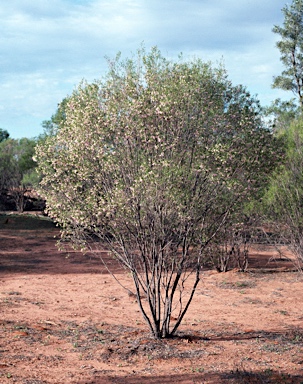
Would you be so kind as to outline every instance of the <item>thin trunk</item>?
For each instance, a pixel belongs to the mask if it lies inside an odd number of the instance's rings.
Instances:
[[[170,336],[173,336],[180,324],[183,319],[183,318],[187,311],[195,293],[196,288],[200,280],[200,269],[198,266],[196,273],[196,279],[193,287],[191,293],[190,297],[183,311],[177,321],[174,327],[170,333]]]

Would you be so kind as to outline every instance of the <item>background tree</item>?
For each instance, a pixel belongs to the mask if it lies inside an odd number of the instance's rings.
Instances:
[[[0,156],[0,209],[5,209],[5,207],[3,203],[2,204],[2,200],[5,200],[4,196],[6,191],[5,190],[7,175],[7,169],[5,165],[4,157],[2,156]],[[9,138],[9,132],[0,128],[0,145],[5,140]]]
[[[9,134],[8,131],[0,128],[0,142],[1,142],[9,138]]]
[[[69,96],[67,96],[59,103],[56,112],[52,115],[50,120],[46,120],[42,122],[42,126],[44,129],[44,134],[40,136],[40,140],[44,140],[46,136],[52,136],[56,134],[56,133],[64,123],[66,118],[66,114],[65,111],[69,98]]]
[[[277,227],[281,237],[286,242],[297,257],[298,267],[302,268],[303,256],[303,121],[301,118],[293,121],[288,130],[282,133],[282,137],[286,144],[286,156],[283,164],[279,166],[273,174],[270,185],[264,199],[265,212],[267,209],[267,215]]]
[[[295,98],[285,103],[278,99],[265,111],[265,115],[273,117],[272,127],[277,137],[285,142],[286,153],[284,161],[277,169],[272,176],[270,186],[266,194],[261,208],[267,219],[271,220],[278,228],[278,232],[296,255],[300,267],[303,260],[302,225],[302,198],[303,194],[302,143],[303,133],[302,116],[303,96],[302,92],[303,76],[303,0],[293,0],[291,5],[286,5],[282,10],[284,17],[283,27],[274,26],[273,32],[278,34],[282,39],[276,44],[281,53],[281,60],[286,68],[281,75],[274,78],[273,87],[290,90],[297,96],[299,103],[298,107]]]
[[[302,92],[303,80],[303,0],[293,0],[291,5],[286,5],[282,10],[284,17],[284,21],[283,26],[274,26],[273,32],[281,36],[281,40],[276,44],[281,53],[281,60],[286,69],[282,73],[280,76],[274,77],[273,88],[280,88],[287,91],[292,91],[297,96],[301,109],[303,106],[303,96]]]
[[[93,244],[105,246],[120,263],[131,273],[140,310],[153,335],[158,338],[171,336],[176,332],[191,302],[198,284],[207,246],[216,236],[227,219],[248,201],[259,193],[278,157],[273,136],[262,125],[259,113],[259,105],[242,86],[233,87],[226,75],[225,70],[200,61],[174,63],[166,60],[155,47],[149,54],[142,49],[135,58],[121,62],[118,58],[112,62],[106,80],[92,84],[82,83],[66,103],[66,121],[55,134],[36,147],[38,170],[42,173],[41,194],[46,197],[48,214],[60,224],[62,240],[69,240],[75,245],[89,247]]]
[[[37,173],[35,172],[36,164],[33,160],[34,151],[36,144],[36,140],[25,138],[18,140],[8,138],[0,143],[0,187],[2,191],[5,190],[14,200],[17,210],[22,212],[25,206],[25,194],[29,188],[38,183]]]
[[[266,123],[273,132],[278,135],[286,131],[294,120],[300,117],[301,112],[301,108],[297,105],[295,98],[288,101],[283,101],[279,98],[272,102],[270,106],[263,109],[263,113],[266,121]]]
[[[256,212],[251,209],[246,211],[244,206],[241,210],[235,210],[223,224],[217,234],[214,240],[211,242],[206,250],[205,263],[208,267],[210,265],[215,267],[218,272],[226,272],[232,268],[236,268],[242,272],[246,272],[249,265],[249,252],[255,241],[258,225],[260,225],[260,215],[256,215]]]

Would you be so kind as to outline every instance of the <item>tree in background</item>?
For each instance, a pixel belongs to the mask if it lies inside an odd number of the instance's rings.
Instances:
[[[9,170],[9,165],[7,162],[7,157],[2,154],[0,156],[0,199],[3,194],[5,190],[7,182],[7,178]],[[9,138],[9,134],[8,131],[0,128],[0,144]],[[0,200],[0,209],[2,209],[2,205]]]
[[[33,160],[34,151],[36,144],[36,140],[25,138],[18,140],[8,138],[0,143],[0,191],[6,191],[13,199],[18,211],[22,212],[25,206],[25,194],[33,185],[38,183],[37,173],[35,172],[36,164]]]
[[[69,98],[67,95],[58,105],[57,111],[52,115],[50,120],[46,120],[42,122],[42,126],[44,129],[44,134],[40,136],[39,140],[42,140],[46,138],[44,137],[56,135],[56,133],[64,123],[66,118],[66,113],[65,111]]]
[[[0,143],[5,140],[9,138],[9,134],[8,131],[0,128]]]
[[[270,106],[263,109],[263,113],[267,121],[269,128],[276,134],[280,134],[286,131],[294,120],[300,117],[301,112],[301,108],[297,104],[295,98],[288,101],[283,101],[280,99],[276,99]]]
[[[262,125],[259,113],[259,105],[242,86],[234,87],[227,78],[224,68],[215,68],[199,60],[174,63],[163,58],[156,47],[148,54],[142,49],[135,58],[121,62],[118,58],[112,62],[106,81],[90,84],[82,83],[69,99],[65,109],[65,122],[55,134],[36,147],[36,157],[39,172],[44,176],[41,182],[41,194],[46,197],[48,214],[60,224],[62,240],[87,248],[93,244],[106,247],[112,254],[131,274],[140,310],[154,337],[163,338],[173,335],[179,326],[192,300],[199,281],[206,250],[226,221],[246,203],[257,195],[266,181],[278,158],[274,137]]]
[[[278,228],[281,236],[293,252],[297,258],[298,263],[298,267],[302,268],[303,258],[303,123],[302,119],[296,119],[286,131],[281,134],[286,144],[286,156],[283,164],[279,166],[274,173],[269,187],[264,199],[265,211],[267,210],[267,215]]]
[[[286,68],[281,75],[274,78],[273,87],[291,91],[298,97],[284,103],[279,98],[265,111],[265,115],[273,117],[272,126],[275,135],[284,141],[286,154],[283,162],[272,175],[271,182],[263,201],[262,208],[266,216],[276,227],[280,235],[297,257],[298,266],[302,267],[303,257],[303,243],[302,239],[303,231],[302,219],[303,211],[302,207],[303,191],[303,127],[302,118],[303,96],[302,92],[303,80],[303,0],[293,0],[291,4],[283,7],[284,19],[283,27],[274,26],[273,32],[279,34],[282,39],[276,44],[281,53],[281,60]]]
[[[297,96],[301,109],[303,106],[303,95],[302,91],[303,83],[303,0],[293,0],[291,5],[286,5],[282,10],[284,17],[284,21],[283,26],[274,26],[273,32],[281,36],[281,40],[276,44],[281,53],[281,60],[286,69],[282,73],[280,76],[274,77],[273,88],[280,88],[287,91],[292,91]]]

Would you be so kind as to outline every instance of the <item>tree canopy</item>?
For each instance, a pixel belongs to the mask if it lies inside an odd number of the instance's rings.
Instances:
[[[0,142],[0,192],[7,191],[9,192],[15,201],[16,207],[19,211],[22,211],[25,203],[24,194],[28,187],[38,182],[37,174],[35,170],[36,164],[33,159],[36,143],[36,141],[32,139],[24,138],[17,140],[8,138]]]
[[[279,229],[280,234],[297,257],[298,265],[301,269],[303,258],[303,207],[302,203],[303,193],[303,123],[302,118],[298,118],[291,123],[287,130],[281,133],[286,146],[286,153],[284,161],[272,175],[270,184],[264,199],[265,210],[268,209],[267,217],[273,221]]]
[[[0,129],[0,143],[5,140],[9,138],[9,134],[8,131],[1,128]]]
[[[118,57],[110,63],[108,75],[105,80],[89,84],[83,81],[69,99],[65,107],[65,121],[56,134],[37,146],[36,157],[42,175],[41,194],[46,197],[48,214],[60,224],[62,239],[71,241],[77,245],[89,246],[93,241],[106,247],[132,275],[139,305],[144,318],[155,337],[167,337],[175,333],[189,306],[200,278],[205,250],[227,219],[247,202],[259,194],[280,155],[274,137],[261,123],[259,103],[241,86],[232,86],[223,67],[216,68],[199,60],[173,62],[165,59],[156,47],[148,53],[141,49],[135,57],[122,62]]]
[[[283,89],[287,91],[292,91],[298,98],[301,108],[303,107],[303,95],[302,91],[303,83],[303,0],[293,0],[291,4],[285,6],[282,10],[284,17],[284,21],[283,26],[274,26],[273,32],[281,36],[281,40],[277,42],[277,46],[281,53],[281,60],[285,68],[281,75],[274,78],[273,87]]]
[[[70,96],[66,96],[58,105],[58,107],[55,113],[51,116],[50,120],[45,120],[42,122],[42,126],[44,129],[44,134],[41,135],[39,139],[42,140],[46,138],[44,137],[55,135],[56,133],[64,123],[66,118],[66,116],[65,109]]]

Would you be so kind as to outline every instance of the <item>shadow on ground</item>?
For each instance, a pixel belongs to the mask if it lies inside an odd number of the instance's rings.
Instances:
[[[13,230],[11,231],[20,230],[32,230],[32,231],[44,229],[51,229],[56,228],[56,224],[52,220],[45,216],[36,214],[12,214],[0,213],[0,230]]]
[[[56,245],[60,235],[58,227],[47,217],[30,214],[10,214],[0,213],[0,274],[16,274],[20,273],[33,274],[52,274],[95,273],[107,274],[108,270],[104,266],[101,260],[105,261],[111,272],[115,274],[123,273],[124,270],[119,263],[109,256],[107,252],[100,248],[97,253],[88,253],[84,254],[68,248],[63,252],[59,251]],[[293,265],[289,260],[274,259],[266,253],[258,252],[250,256],[250,265],[250,270],[256,273],[273,272],[278,272],[280,267],[292,269]],[[252,267],[256,267],[253,271]]]
[[[207,373],[189,374],[171,375],[152,377],[153,376],[113,377],[97,377],[91,381],[82,381],[76,384],[161,384],[181,383],[184,384],[258,384],[278,384],[282,383],[287,384],[303,384],[303,375],[297,376],[287,375],[274,372],[257,372],[235,371],[237,372],[224,373],[220,374],[216,373]]]
[[[44,217],[31,215],[12,215],[0,214],[0,275],[7,274],[56,274],[97,273],[108,274],[108,270],[103,265],[101,258],[105,261],[113,273],[120,273],[124,271],[122,267],[102,249],[95,253],[84,253],[74,250],[69,247],[62,251],[58,250],[57,243],[60,238],[59,230],[53,222],[49,219]]]

